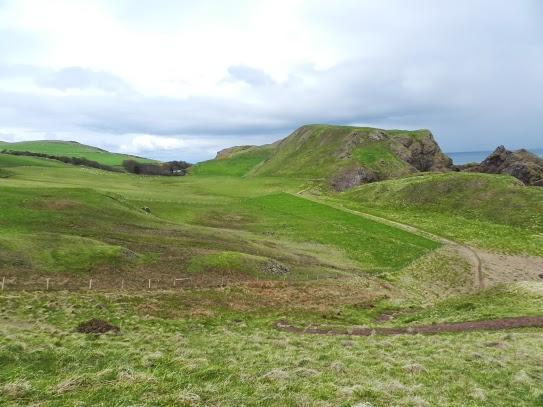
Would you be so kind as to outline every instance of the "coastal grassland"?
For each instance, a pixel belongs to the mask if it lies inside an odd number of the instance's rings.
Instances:
[[[403,405],[407,406],[516,405],[537,406],[543,401],[541,388],[543,343],[538,329],[429,335],[416,335],[356,337],[296,335],[275,330],[271,325],[275,319],[295,316],[299,311],[315,319],[328,308],[340,310],[342,306],[321,301],[321,310],[308,308],[293,296],[280,302],[270,297],[276,292],[278,296],[289,287],[282,286],[265,294],[241,287],[212,290],[133,294],[65,293],[25,293],[0,295],[0,403],[4,405],[28,405],[36,403],[46,406],[75,404],[109,405],[113,399],[117,405],[187,405],[351,406],[367,402],[374,406]],[[519,286],[516,294],[504,291],[495,295],[472,297],[448,303],[444,309],[420,315],[417,321],[454,320],[489,314],[482,310],[490,305],[493,314],[529,313],[541,306],[541,294],[531,293]],[[102,318],[121,327],[121,334],[97,336],[75,333],[74,326],[91,318]],[[327,291],[324,283],[318,292]],[[369,300],[359,292],[359,299]],[[346,290],[339,286],[338,293]]]
[[[294,271],[289,277],[296,278],[335,274],[384,273],[396,271],[439,246],[434,242],[406,232],[285,193],[297,190],[301,187],[300,181],[277,178],[244,178],[228,176],[150,177],[108,172],[59,164],[51,167],[29,166],[23,156],[18,167],[12,156],[0,155],[0,169],[4,161],[8,162],[11,176],[2,180],[4,210],[0,217],[2,228],[0,243],[4,249],[3,264],[15,273],[18,267],[48,272],[89,272],[100,269],[104,272],[135,269],[175,273],[200,270],[200,274],[213,270],[226,273],[229,267],[242,274],[252,275],[268,257],[284,262]],[[217,262],[230,258],[230,263],[217,268]]]
[[[412,225],[439,235],[481,248],[513,254],[522,253],[539,256],[543,256],[543,189],[536,187],[526,187],[512,177],[496,175],[471,173],[447,173],[443,174],[427,174],[369,184],[335,196],[347,207]]]
[[[80,157],[97,162],[101,164],[113,166],[121,166],[124,160],[135,159],[140,162],[155,162],[157,161],[144,158],[123,154],[113,153],[94,147],[75,142],[65,141],[32,141],[8,143],[4,143],[0,144],[1,149],[17,151],[26,151],[36,153],[40,153],[57,156]]]

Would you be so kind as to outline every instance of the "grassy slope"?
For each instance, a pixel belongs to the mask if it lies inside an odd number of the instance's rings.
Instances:
[[[392,153],[386,141],[373,142],[367,141],[356,146],[352,152],[352,158],[339,159],[337,154],[348,144],[349,136],[354,132],[363,136],[368,135],[376,130],[372,128],[351,127],[346,126],[311,125],[302,127],[278,144],[274,155],[265,163],[255,170],[255,174],[260,175],[289,176],[309,178],[327,178],[344,168],[348,168],[359,164],[382,175],[398,175],[407,173],[407,166]],[[408,135],[415,138],[424,136],[427,132],[421,131],[386,131],[390,135]]]
[[[395,314],[395,319],[381,324],[396,325],[540,314],[543,303],[542,283],[519,284],[471,294],[472,271],[453,254],[439,251],[420,257],[435,245],[423,239],[285,193],[300,190],[300,183],[289,179],[211,176],[163,178],[110,173],[40,160],[0,155],[0,169],[9,171],[9,178],[0,178],[0,225],[4,238],[0,243],[21,245],[19,252],[49,273],[84,273],[62,259],[93,267],[119,263],[106,274],[169,276],[188,266],[191,273],[250,269],[264,256],[276,257],[294,266],[309,265],[302,273],[317,272],[322,261],[347,270],[369,261],[379,268],[396,269],[410,262],[410,266],[389,276],[398,289],[369,278],[297,282],[250,284],[214,289],[153,293],[138,292],[109,294],[94,292],[30,293],[5,291],[0,297],[0,404],[23,405],[109,404],[113,399],[121,405],[345,405],[369,403],[374,406],[403,405],[540,405],[543,400],[540,384],[543,377],[539,355],[543,350],[539,330],[364,338],[297,336],[273,330],[271,322],[285,318],[301,326],[312,322],[336,325],[374,324],[382,311]],[[74,327],[80,322],[98,316],[121,326],[121,335],[89,336],[74,333]],[[373,211],[390,215],[401,207],[400,203],[418,196],[414,191],[385,207],[386,190],[375,190]],[[446,204],[439,196],[455,190],[449,184],[436,194],[428,216],[432,220]],[[122,246],[148,256],[135,259],[123,255]],[[414,220],[415,202],[397,216]],[[402,185],[424,177],[366,186],[371,187]],[[109,254],[98,251],[89,240],[112,250]],[[498,177],[489,180],[510,183],[510,178]],[[147,216],[140,207],[149,206],[153,214]],[[476,214],[477,202],[467,204]],[[470,196],[463,196],[456,203],[461,204]]]
[[[406,406],[511,405],[538,406],[543,401],[541,359],[543,348],[539,330],[410,336],[353,338],[328,336],[294,335],[274,330],[270,325],[278,318],[299,313],[295,295],[285,302],[278,291],[274,304],[266,296],[249,289],[229,288],[223,290],[131,295],[122,294],[72,293],[55,294],[27,293],[0,296],[0,404],[29,405],[39,402],[46,406],[75,404],[108,405],[114,399],[118,405],[236,405],[297,406],[301,405],[342,406],[365,405],[380,406],[399,405]],[[495,292],[490,296],[450,301],[446,307],[412,316],[419,320],[454,320],[468,311],[469,316],[539,312],[543,296],[518,288],[509,292]],[[103,318],[121,326],[121,334],[98,337],[74,333],[76,324],[91,318]],[[323,301],[319,313],[340,315],[342,309]]]
[[[422,228],[451,238],[484,248],[514,253],[524,252],[535,255],[543,256],[543,189],[535,187],[525,187],[512,177],[470,173],[449,173],[447,174],[429,174],[361,186],[340,196],[344,203],[353,208],[361,209]]]
[[[269,158],[273,151],[273,146],[266,146],[264,147],[256,147],[233,154],[227,158],[221,159],[216,159],[202,162],[192,167],[190,171],[192,175],[202,175],[241,176],[247,175],[252,170],[267,159]]]
[[[196,175],[232,175],[241,176],[246,175],[275,176],[311,179],[326,179],[339,172],[360,165],[373,171],[383,177],[404,175],[408,173],[407,165],[393,153],[387,141],[366,141],[356,146],[353,150],[350,158],[341,159],[337,158],[344,146],[349,144],[349,137],[355,132],[364,137],[377,130],[373,128],[323,125],[308,125],[302,127],[278,144],[246,149],[236,152],[227,158],[210,160],[199,164],[192,168],[192,173]],[[391,136],[408,136],[416,138],[425,137],[429,132],[425,130],[409,131],[391,130],[385,132]]]
[[[334,264],[345,270],[360,268],[364,270],[387,271],[397,270],[435,247],[433,242],[401,231],[286,194],[268,195],[284,190],[296,190],[299,182],[279,179],[222,177],[141,177],[57,164],[50,167],[28,166],[28,158],[20,158],[20,167],[15,166],[18,157],[0,155],[0,169],[5,161],[13,175],[2,179],[4,211],[0,218],[3,239],[0,243],[5,250],[4,264],[22,264],[37,271],[68,270],[71,265],[64,265],[78,248],[88,243],[73,236],[93,239],[98,256],[105,259],[102,263],[89,255],[83,266],[71,268],[86,271],[94,270],[101,265],[108,268],[122,266],[127,270],[131,265],[130,260],[123,261],[123,247],[139,254],[150,269],[175,272],[186,271],[195,256],[205,256],[208,251],[230,251],[280,259],[311,275],[307,267],[318,268],[319,264]],[[63,246],[70,246],[62,256],[47,256],[51,249],[61,252]],[[184,258],[173,266],[164,258]],[[153,214],[147,216],[142,209],[148,206]],[[175,243],[166,250],[163,246],[170,240]],[[199,241],[200,250],[194,250],[194,241]],[[315,230],[315,221],[325,226]],[[351,235],[355,229],[359,237],[353,239]],[[106,262],[112,256],[118,256],[116,261]],[[40,162],[51,164],[48,160],[31,159]],[[196,229],[187,231],[188,224]],[[183,226],[183,233],[178,232],[179,226]],[[51,232],[62,236],[53,238]],[[264,243],[273,239],[274,245]],[[35,245],[36,251],[27,250]]]
[[[135,159],[141,162],[155,162],[153,160],[122,154],[112,153],[95,147],[89,146],[75,142],[65,141],[29,141],[25,142],[5,143],[1,144],[2,149],[6,149],[18,151],[26,151],[38,153],[42,153],[52,155],[74,157],[83,157],[90,160],[96,161],[102,164],[116,166],[121,166],[123,161],[129,159]]]

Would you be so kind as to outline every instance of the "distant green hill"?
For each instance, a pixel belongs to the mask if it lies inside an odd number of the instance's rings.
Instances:
[[[30,141],[10,143],[1,142],[0,147],[3,149],[17,151],[27,151],[35,153],[42,153],[51,155],[73,157],[82,157],[105,165],[116,166],[121,166],[124,160],[133,159],[142,162],[155,162],[157,161],[123,154],[112,153],[102,149],[86,145],[73,141],[43,140],[45,141]]]
[[[374,128],[324,125],[307,125],[301,127],[286,138],[272,145],[262,146],[243,146],[220,151],[215,159],[200,164],[194,168],[194,174],[274,176],[324,180],[335,189],[343,190],[363,183],[403,176],[420,171],[439,171],[451,169],[452,161],[441,152],[430,131],[426,130],[409,131],[397,130],[383,130]]]
[[[261,146],[263,147],[253,146],[233,147],[219,152],[216,159],[211,160],[200,163],[192,167],[191,173],[197,175],[219,175],[242,176],[249,174],[253,170],[260,164],[268,159],[274,151],[274,145]]]

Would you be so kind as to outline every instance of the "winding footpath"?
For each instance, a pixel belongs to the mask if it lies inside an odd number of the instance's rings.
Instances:
[[[278,321],[273,326],[278,330],[298,334],[363,336],[380,335],[402,335],[431,334],[488,330],[502,330],[507,329],[543,327],[543,316],[521,316],[519,317],[451,323],[442,323],[396,327],[351,327],[341,328],[309,326],[304,328],[291,325],[284,321]],[[474,284],[479,289],[484,289],[485,285],[481,259],[479,255],[472,248],[438,235],[433,234],[415,227],[363,212],[346,208],[341,205],[328,202],[304,194],[307,188],[293,195],[340,210],[413,233],[445,244],[453,245],[460,251],[470,258],[474,272]]]
[[[367,213],[347,208],[339,204],[335,204],[304,194],[309,188],[290,194],[316,203],[324,205],[377,222],[401,229],[409,232],[438,242],[456,247],[465,257],[470,259],[472,266],[474,277],[474,286],[480,290],[485,289],[485,284],[484,275],[482,269],[482,262],[480,257],[475,250],[470,247],[444,237],[420,229],[410,225],[405,224]]]

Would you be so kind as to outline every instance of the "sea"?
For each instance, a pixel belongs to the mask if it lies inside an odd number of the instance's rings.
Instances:
[[[449,152],[445,153],[453,160],[453,163],[458,165],[476,162],[478,163],[484,160],[492,151],[469,151],[465,152]],[[543,147],[538,149],[527,149],[531,152],[543,158]]]

